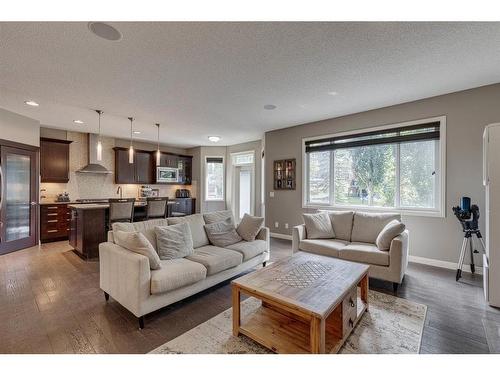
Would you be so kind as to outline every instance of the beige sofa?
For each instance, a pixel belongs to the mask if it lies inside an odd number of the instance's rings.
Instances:
[[[222,248],[210,244],[204,228],[206,215],[197,214],[179,218],[160,219],[131,223],[113,223],[114,230],[137,231],[143,233],[156,250],[157,246],[154,227],[174,224],[186,219],[190,226],[195,250],[193,255],[178,259],[161,261],[161,268],[157,270],[150,270],[149,259],[145,256],[125,249],[113,242],[113,231],[108,233],[108,241],[99,245],[100,265],[100,287],[104,292],[107,301],[110,296],[139,318],[139,327],[144,328],[144,315],[193,295],[261,264],[265,265],[270,256],[269,228],[261,228],[255,240],[250,242],[244,241]],[[211,214],[219,214],[223,217],[231,214],[229,210]]]
[[[393,239],[389,251],[379,250],[375,244],[377,236],[387,223],[395,219],[401,220],[400,214],[384,213],[384,214],[347,211],[328,211],[335,234],[335,239],[308,239],[305,224],[293,227],[292,244],[294,253],[300,250],[366,264],[370,266],[369,273],[370,277],[392,282],[395,293],[398,286],[402,281],[408,264],[408,252],[409,234],[408,229]]]

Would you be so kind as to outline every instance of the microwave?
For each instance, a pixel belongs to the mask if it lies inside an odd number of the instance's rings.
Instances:
[[[156,181],[159,183],[177,183],[179,178],[179,171],[177,168],[167,167],[157,167],[157,172]]]

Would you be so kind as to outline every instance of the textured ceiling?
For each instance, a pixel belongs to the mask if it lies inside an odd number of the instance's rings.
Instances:
[[[500,23],[136,23],[110,23],[122,32],[123,38],[117,42],[103,40],[90,33],[86,23],[0,23],[0,107],[40,120],[43,125],[71,130],[97,132],[97,117],[92,108],[104,109],[103,133],[118,137],[127,137],[129,130],[128,116],[137,117],[136,128],[143,132],[138,138],[156,140],[155,122],[162,122],[162,142],[183,147],[208,144],[207,135],[222,135],[221,144],[233,144],[260,138],[265,131],[353,113],[493,83],[500,82]],[[41,107],[33,108],[22,104],[27,99],[37,100]],[[278,107],[271,112],[262,107],[272,103]],[[84,125],[73,124],[74,118],[85,121]],[[339,95],[329,95],[333,90]]]

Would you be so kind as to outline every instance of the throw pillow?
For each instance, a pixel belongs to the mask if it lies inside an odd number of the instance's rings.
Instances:
[[[306,227],[307,237],[309,239],[316,239],[335,238],[335,234],[331,223],[329,215],[325,212],[321,212],[314,214],[303,214],[303,219]]]
[[[224,210],[222,211],[216,211],[203,214],[205,224],[210,224],[219,222],[224,221],[228,219],[230,219],[232,224],[234,225],[235,221],[233,216],[233,212],[230,210]]]
[[[128,250],[145,256],[149,259],[150,269],[155,270],[161,268],[160,258],[149,241],[142,233],[138,232],[114,231],[113,234],[114,242],[118,245]]]
[[[382,230],[377,237],[376,241],[376,245],[379,250],[389,250],[392,240],[399,235],[405,230],[405,225],[397,220],[393,220],[386,225]]]
[[[245,214],[241,221],[236,229],[237,233],[246,241],[254,241],[262,226],[264,221],[264,217],[257,217]]]
[[[155,231],[157,239],[159,257],[163,260],[168,260],[186,257],[194,253],[193,242],[190,228],[188,222],[182,222],[184,223],[160,227],[155,227]]]
[[[227,218],[226,220],[205,225],[205,229],[207,234],[210,241],[213,245],[221,247],[225,247],[236,243],[241,241],[242,239],[236,230],[232,222],[231,218]]]

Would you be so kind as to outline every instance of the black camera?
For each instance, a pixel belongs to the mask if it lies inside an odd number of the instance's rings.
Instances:
[[[460,206],[452,207],[453,212],[462,225],[463,231],[478,231],[478,221],[480,216],[479,207],[476,205],[471,205],[470,198],[466,197],[462,197]]]

